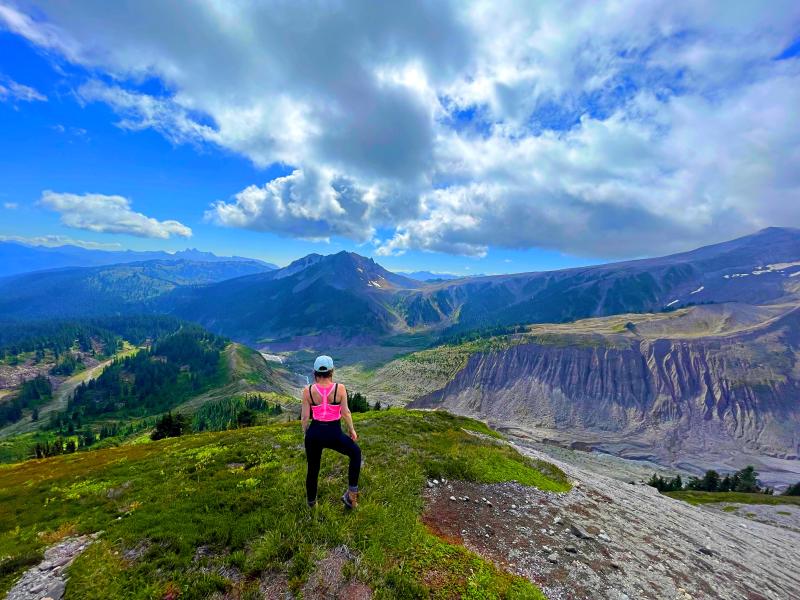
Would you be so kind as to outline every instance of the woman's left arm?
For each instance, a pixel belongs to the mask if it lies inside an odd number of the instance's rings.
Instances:
[[[341,413],[347,426],[349,435],[353,441],[357,441],[358,437],[354,427],[351,411],[349,409],[347,401],[347,392],[344,385],[340,384],[340,388],[339,395],[340,393]]]
[[[302,393],[301,416],[301,424],[304,435],[310,425],[311,407],[311,402],[308,388],[304,388]]]

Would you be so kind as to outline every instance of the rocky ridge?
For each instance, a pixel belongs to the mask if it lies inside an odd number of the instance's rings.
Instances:
[[[411,403],[415,407],[440,407],[461,414],[488,419],[492,426],[567,444],[577,443],[628,458],[645,459],[695,472],[710,468],[733,470],[754,462],[773,485],[797,481],[800,468],[800,409],[796,401],[800,388],[800,312],[794,308],[762,325],[730,334],[695,337],[657,337],[641,335],[636,324],[618,333],[586,333],[553,336],[535,335],[501,349],[476,352],[445,386]]]

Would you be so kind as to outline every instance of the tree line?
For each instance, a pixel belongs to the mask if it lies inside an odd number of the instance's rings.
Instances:
[[[367,412],[371,410],[381,410],[382,408],[380,401],[377,401],[371,408],[368,402],[366,396],[358,392],[352,392],[348,390],[347,395],[347,399],[348,407],[351,412]]]
[[[50,369],[50,373],[54,375],[58,375],[67,377],[79,370],[81,370],[85,367],[82,356],[69,351],[64,353],[57,359],[57,363]]]
[[[760,493],[770,495],[774,494],[774,489],[761,485],[758,479],[759,474],[753,466],[746,466],[741,470],[721,476],[716,470],[709,470],[701,477],[692,476],[685,483],[680,475],[670,478],[666,478],[657,474],[653,475],[647,483],[661,492],[684,491],[729,492]],[[785,492],[790,495],[800,495],[800,482]],[[793,493],[789,493],[792,488],[796,488]]]
[[[0,404],[0,426],[19,421],[23,416],[25,409],[32,409],[35,417],[34,420],[38,419],[38,407],[52,399],[52,395],[53,389],[50,380],[45,376],[40,374],[33,378],[22,383],[21,388],[16,397],[7,402]]]
[[[64,435],[59,435],[51,439],[37,442],[30,453],[36,458],[44,458],[71,453],[90,448],[101,441],[109,438],[122,437],[127,437],[135,433],[152,428],[154,424],[154,419],[145,419],[138,421],[123,424],[115,422],[103,425],[98,432],[93,431],[90,427],[86,426],[79,431],[72,431]]]
[[[127,316],[119,316],[74,320],[51,320],[19,322],[0,322],[0,360],[6,360],[27,352],[33,352],[40,356],[50,350],[58,360],[61,355],[77,346],[83,352],[91,352],[95,343],[103,348],[106,355],[112,355],[123,339],[135,345],[163,337],[178,330],[183,322],[173,317],[155,315]]]
[[[200,407],[194,415],[191,425],[191,429],[196,432],[207,431],[214,431],[255,425],[257,420],[257,414],[264,414],[268,416],[276,416],[283,413],[283,409],[278,402],[271,403],[258,394],[246,394],[208,403]]]
[[[131,356],[116,359],[96,378],[78,386],[69,401],[66,414],[61,416],[77,423],[89,418],[112,413],[122,416],[144,416],[168,410],[192,395],[196,395],[208,387],[219,377],[221,369],[220,362],[221,352],[227,341],[196,326],[186,326],[154,343],[149,349],[142,350]]]

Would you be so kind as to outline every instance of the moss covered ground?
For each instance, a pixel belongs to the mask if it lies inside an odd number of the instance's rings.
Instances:
[[[45,548],[67,534],[104,531],[98,541],[71,566],[66,598],[206,598],[219,591],[241,598],[258,597],[259,579],[266,574],[279,574],[298,595],[318,560],[333,548],[345,545],[357,557],[346,565],[346,575],[373,588],[375,598],[543,598],[530,582],[504,572],[464,548],[433,536],[420,521],[426,477],[444,477],[480,482],[516,481],[551,491],[567,491],[570,487],[564,474],[550,464],[533,462],[493,438],[469,433],[492,433],[481,423],[440,412],[393,410],[356,415],[364,458],[361,507],[346,513],[338,499],[345,486],[346,460],[326,451],[320,478],[320,503],[312,512],[304,504],[305,460],[298,421],[230,431],[207,433],[0,466],[0,593],[8,589],[24,570],[39,561]],[[203,548],[203,569],[197,561],[198,548]],[[234,571],[242,577],[226,578],[220,574]]]

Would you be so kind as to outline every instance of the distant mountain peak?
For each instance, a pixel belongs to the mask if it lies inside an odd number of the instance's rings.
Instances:
[[[172,252],[162,251],[110,250],[91,249],[73,245],[64,245],[56,247],[28,244],[15,241],[0,241],[0,277],[36,271],[72,267],[91,267],[157,260],[181,260],[206,263],[229,263],[240,262],[260,265],[264,270],[277,268],[277,266],[260,260],[235,256],[226,257],[193,248]]]
[[[419,287],[419,282],[402,275],[389,271],[371,258],[349,251],[342,251],[327,255],[312,253],[294,261],[282,269],[266,274],[266,278],[274,280],[297,276],[309,282],[322,279],[337,288],[358,287],[366,287],[375,290],[384,290],[394,288],[411,289]]]
[[[467,276],[448,273],[439,273],[422,270],[424,271],[402,272],[398,274],[423,282],[432,281],[439,281],[459,279],[466,277]]]

